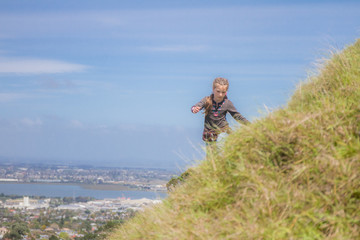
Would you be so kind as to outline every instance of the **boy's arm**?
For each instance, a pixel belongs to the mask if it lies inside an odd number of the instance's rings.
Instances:
[[[205,101],[206,101],[204,97],[202,100],[197,103],[193,106],[191,107],[191,111],[192,113],[196,113],[200,111],[205,105]]]
[[[243,116],[239,113],[231,101],[229,99],[228,106],[228,111],[232,116],[235,120],[240,121],[244,124],[249,124],[250,122]]]

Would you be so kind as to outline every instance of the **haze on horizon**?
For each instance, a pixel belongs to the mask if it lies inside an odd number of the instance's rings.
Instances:
[[[0,162],[33,162],[83,164],[102,166],[166,168],[173,169],[182,168],[201,158],[203,118],[202,114],[192,115],[190,107],[211,92],[211,81],[220,75],[230,80],[229,97],[240,112],[251,121],[261,117],[265,106],[271,110],[285,104],[298,83],[304,81],[318,59],[328,56],[330,50],[339,49],[354,42],[360,31],[360,3],[356,1],[267,1],[167,1],[163,0],[143,1],[90,0],[86,1],[53,1],[37,0],[31,1],[3,0],[0,4]],[[239,126],[229,117],[233,127]]]

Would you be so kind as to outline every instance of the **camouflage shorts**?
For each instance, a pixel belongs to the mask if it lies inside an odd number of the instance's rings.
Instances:
[[[203,141],[208,142],[213,142],[217,140],[218,136],[218,132],[213,130],[205,130],[203,131],[203,135],[202,137]]]

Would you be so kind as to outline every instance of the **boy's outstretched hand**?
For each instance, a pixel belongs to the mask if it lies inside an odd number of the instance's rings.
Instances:
[[[195,106],[193,107],[192,107],[191,111],[194,113],[198,113],[201,109],[201,107]]]

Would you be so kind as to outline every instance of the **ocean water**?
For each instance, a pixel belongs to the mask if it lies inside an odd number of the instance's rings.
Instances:
[[[143,198],[154,199],[161,199],[165,198],[168,194],[161,192],[139,191],[123,191],[107,190],[85,189],[78,185],[39,184],[32,184],[10,183],[0,183],[0,194],[3,193],[6,195],[10,195],[13,194],[23,196],[34,196],[57,197],[93,197],[98,200],[109,198],[122,198],[139,199]]]

